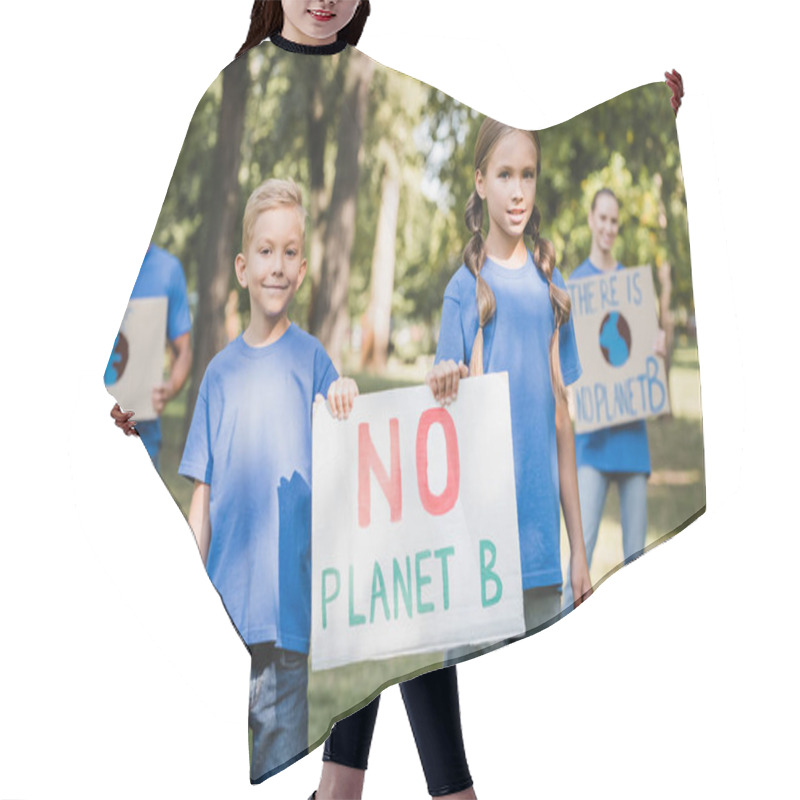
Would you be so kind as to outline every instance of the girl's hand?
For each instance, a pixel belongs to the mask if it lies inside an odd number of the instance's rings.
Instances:
[[[665,330],[659,328],[654,346],[654,353],[662,358],[667,359],[667,343]]]
[[[426,376],[425,382],[432,390],[435,400],[443,406],[447,405],[456,400],[460,379],[469,377],[469,368],[462,362],[457,363],[452,360],[439,362]]]
[[[111,409],[110,415],[114,420],[115,425],[121,429],[127,436],[134,435],[138,436],[139,434],[135,427],[135,420],[133,420],[134,411],[123,412],[118,403]]]
[[[570,571],[574,602],[576,608],[591,595],[593,590],[585,555],[585,551],[577,550],[572,554],[570,564]]]
[[[682,100],[684,92],[682,76],[674,69],[670,72],[665,72],[666,83],[674,95],[670,100],[671,105],[676,116]]]
[[[352,410],[355,398],[358,396],[359,392],[356,382],[351,378],[345,377],[340,377],[330,385],[327,397],[329,408],[332,415],[340,420],[346,419]]]

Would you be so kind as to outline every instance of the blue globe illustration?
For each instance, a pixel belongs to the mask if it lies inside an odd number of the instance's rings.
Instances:
[[[105,371],[104,380],[106,386],[113,386],[122,376],[128,361],[129,349],[126,337],[120,332],[117,337]]]
[[[606,361],[614,367],[619,367],[624,365],[630,357],[631,343],[631,334],[630,327],[625,318],[618,312],[609,312],[604,318],[600,326],[599,341],[601,351]]]

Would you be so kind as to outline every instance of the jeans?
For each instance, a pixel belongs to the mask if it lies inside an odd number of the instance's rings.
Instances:
[[[305,755],[308,749],[308,706],[307,702],[308,658],[306,654],[276,648],[273,643],[260,643],[251,646],[251,663],[249,725],[252,734],[251,783],[259,783]]]
[[[583,465],[578,468],[578,482],[582,523],[587,562],[591,566],[594,549],[597,541],[600,524],[609,486],[612,481],[618,483],[624,559],[626,563],[640,554],[645,546],[647,523],[647,475],[643,473],[618,473],[604,472],[587,465]],[[564,608],[572,607],[574,601],[569,571],[568,571],[563,601]]]
[[[466,759],[462,735],[456,671],[454,666],[425,673],[413,679],[399,684],[425,776],[429,794],[434,797],[462,791],[473,785]],[[379,695],[369,704],[350,716],[336,723],[324,747],[323,760],[362,770],[366,769],[380,699]]]

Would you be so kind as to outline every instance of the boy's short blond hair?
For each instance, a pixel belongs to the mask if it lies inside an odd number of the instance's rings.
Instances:
[[[285,180],[272,178],[264,182],[253,191],[246,203],[243,220],[242,252],[246,253],[251,241],[256,221],[259,215],[265,211],[284,206],[293,206],[297,209],[302,235],[305,236],[305,224],[307,215],[303,205],[302,191],[296,183],[290,179]]]

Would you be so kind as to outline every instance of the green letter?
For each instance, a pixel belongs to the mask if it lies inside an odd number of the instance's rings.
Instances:
[[[399,611],[398,594],[398,585],[399,583],[408,617],[412,618],[411,581],[411,572],[410,557],[406,555],[406,578],[405,583],[397,559],[393,559],[394,604],[395,608],[394,616],[397,620]]]
[[[502,598],[502,583],[499,577],[492,569],[494,567],[496,559],[496,546],[489,540],[480,540],[480,547],[481,575],[481,591],[482,605],[484,608],[496,604]],[[487,597],[486,586],[487,582],[493,582],[496,588],[494,596],[490,598]],[[486,562],[486,553],[490,552],[490,560],[488,564]]]
[[[331,602],[337,598],[340,590],[340,578],[338,570],[334,568],[329,568],[322,571],[322,617],[323,631],[327,626],[327,603]],[[332,575],[335,579],[335,589],[333,594],[329,596],[326,591],[326,578]]]
[[[443,596],[444,610],[448,610],[449,606],[449,580],[447,562],[447,557],[454,554],[454,547],[450,546],[451,547],[442,548],[434,552],[434,556],[441,559],[442,566]]]
[[[432,579],[428,576],[422,576],[420,570],[421,561],[431,556],[431,550],[425,550],[416,554],[415,559],[417,610],[418,613],[427,613],[434,610],[434,605],[431,603],[422,603],[422,586],[431,582]]]
[[[354,581],[354,573],[353,566],[350,564],[349,571],[349,623],[350,627],[358,625],[365,624],[366,620],[366,616],[359,614],[355,614],[354,607],[354,589],[353,585]]]
[[[376,599],[380,598],[383,603],[385,616],[388,622],[390,618],[390,613],[386,593],[385,585],[379,562],[375,561],[374,566],[372,588],[371,604],[370,623],[374,622],[374,615]]]

